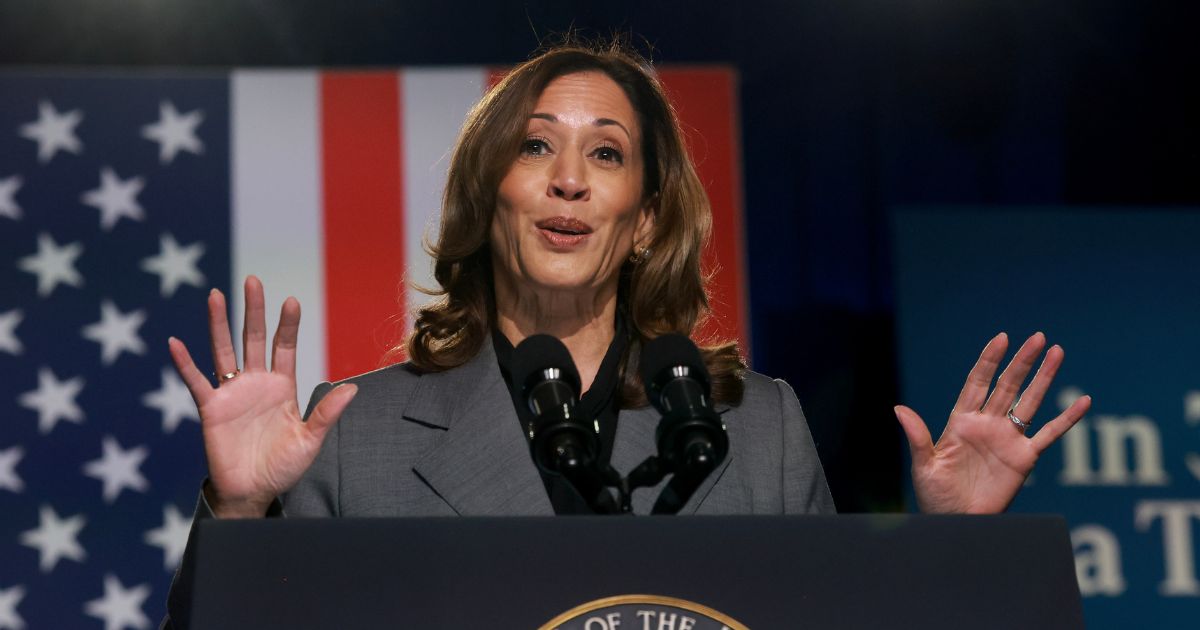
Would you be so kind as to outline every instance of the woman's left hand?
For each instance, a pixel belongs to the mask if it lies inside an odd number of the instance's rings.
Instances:
[[[1009,412],[1020,421],[1031,422],[1063,359],[1063,349],[1056,345],[1050,348],[1028,388],[1018,398],[1018,390],[1047,343],[1041,332],[1030,337],[1020,348],[997,382],[995,390],[988,396],[991,381],[1008,346],[1007,334],[1001,333],[989,342],[971,371],[938,442],[933,444],[927,425],[915,411],[901,404],[894,409],[908,440],[913,461],[912,474],[917,501],[922,513],[998,513],[1007,508],[1032,470],[1039,456],[1086,413],[1091,403],[1090,396],[1082,396],[1063,412],[1027,438],[1024,429],[1009,419]]]

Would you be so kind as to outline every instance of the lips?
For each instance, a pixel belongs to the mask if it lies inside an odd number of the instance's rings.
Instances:
[[[551,246],[558,248],[568,248],[582,243],[593,232],[592,228],[585,223],[577,219],[562,216],[558,216],[536,222],[535,226]]]
[[[535,225],[540,229],[567,235],[584,235],[589,234],[593,231],[587,224],[577,219],[561,216],[538,221]]]

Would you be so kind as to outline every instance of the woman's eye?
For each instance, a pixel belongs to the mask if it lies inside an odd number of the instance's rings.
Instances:
[[[623,164],[623,155],[617,149],[610,147],[599,147],[594,153],[595,157],[600,160],[617,164]]]
[[[521,149],[522,154],[537,156],[545,155],[549,151],[549,147],[546,141],[536,138],[525,139]]]

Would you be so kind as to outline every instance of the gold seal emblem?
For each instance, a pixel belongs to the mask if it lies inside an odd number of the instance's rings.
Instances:
[[[631,594],[604,598],[582,604],[557,616],[541,626],[539,630],[748,630],[747,626],[712,608],[691,601],[659,595]]]

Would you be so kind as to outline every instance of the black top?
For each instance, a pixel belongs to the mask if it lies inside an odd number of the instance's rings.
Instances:
[[[618,418],[617,392],[619,387],[620,363],[628,344],[628,334],[618,314],[616,333],[604,357],[594,380],[588,391],[582,394],[578,409],[584,413],[584,417],[595,419],[599,427],[600,450],[598,456],[598,462],[602,467],[610,462]],[[593,510],[568,481],[560,475],[543,471],[539,468],[546,489],[556,514],[594,514]],[[511,396],[523,434],[529,439],[526,427],[531,419],[531,414],[523,400],[520,385],[512,383],[510,368],[514,349],[510,341],[498,330],[493,330],[492,339],[501,372],[509,386]]]

